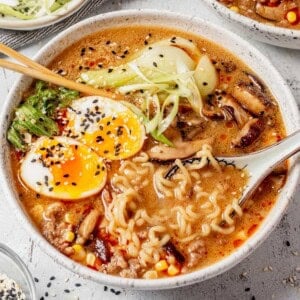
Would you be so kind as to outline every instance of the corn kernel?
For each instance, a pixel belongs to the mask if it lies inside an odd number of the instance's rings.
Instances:
[[[230,9],[231,10],[237,13],[239,13],[239,8],[236,6],[231,6]]]
[[[72,246],[72,247],[76,253],[78,253],[83,250],[85,249],[81,246],[83,245],[76,244]]]
[[[80,245],[78,244],[76,244],[72,246],[73,249],[75,253],[74,254],[72,257],[73,259],[77,261],[81,261],[85,259],[86,257],[86,252],[84,248]]]
[[[167,270],[169,266],[168,265],[167,261],[165,260],[161,260],[155,264],[155,270],[158,271],[162,271]]]
[[[64,233],[64,240],[67,242],[71,242],[75,239],[75,235],[74,232],[70,231],[68,231]]]
[[[88,253],[86,257],[86,264],[89,266],[94,266],[96,260],[96,256],[92,253]]]
[[[76,218],[74,214],[72,213],[66,213],[64,217],[64,221],[69,224],[76,225],[77,221],[76,223]]]
[[[158,275],[156,271],[152,270],[145,272],[143,276],[143,278],[148,279],[157,279],[158,277]]]
[[[180,271],[179,268],[178,268],[174,265],[170,265],[168,268],[168,274],[169,276],[173,276],[177,275]]]
[[[296,22],[297,20],[297,15],[295,11],[289,11],[286,16],[286,18],[288,21],[288,22],[292,24]]]

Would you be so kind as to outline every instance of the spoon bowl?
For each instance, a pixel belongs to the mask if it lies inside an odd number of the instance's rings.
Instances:
[[[254,192],[263,180],[280,164],[293,155],[300,151],[300,130],[298,130],[279,142],[266,148],[259,151],[248,154],[235,157],[218,157],[217,160],[226,164],[234,165],[237,169],[246,169],[249,176],[249,180],[239,200],[239,204],[241,207]]]

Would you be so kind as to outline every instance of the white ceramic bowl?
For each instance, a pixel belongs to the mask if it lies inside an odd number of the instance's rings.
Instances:
[[[84,277],[103,284],[107,284],[120,287],[146,290],[163,289],[168,289],[191,284],[213,277],[233,267],[252,252],[258,245],[262,243],[274,228],[281,218],[295,190],[300,172],[299,165],[295,165],[290,172],[287,183],[283,189],[278,200],[258,231],[234,253],[222,260],[210,266],[192,273],[171,278],[154,280],[134,279],[127,279],[104,274],[89,269],[73,261],[60,253],[46,241],[31,221],[18,198],[18,193],[13,183],[10,159],[9,147],[6,137],[6,132],[15,108],[21,100],[20,96],[29,86],[32,81],[29,77],[22,76],[12,89],[3,107],[0,122],[0,142],[2,146],[0,150],[0,161],[1,181],[7,202],[11,204],[15,214],[37,244],[58,263],[65,266],[74,272]],[[91,18],[75,25],[59,35],[41,49],[35,58],[39,62],[47,65],[57,54],[67,47],[85,36],[105,28],[135,24],[166,26],[183,30],[203,36],[229,49],[249,65],[262,78],[278,100],[282,112],[287,133],[291,133],[300,127],[300,122],[298,109],[288,86],[266,57],[265,57],[248,43],[233,33],[196,18],[168,12],[145,10],[134,10],[110,13]]]
[[[250,18],[244,16],[231,10],[225,6],[221,4],[215,0],[204,0],[204,2],[223,18],[228,20],[228,24],[231,30],[237,33],[242,33],[248,40],[254,39],[266,43],[282,47],[296,49],[300,49],[300,30],[295,30],[278,27],[261,23]]]
[[[45,15],[32,20],[22,20],[12,17],[0,18],[0,28],[18,30],[24,31],[27,30],[32,30],[48,26],[56,23],[66,18],[81,8],[88,0],[73,0],[68,3],[63,7],[56,12],[50,15]]]

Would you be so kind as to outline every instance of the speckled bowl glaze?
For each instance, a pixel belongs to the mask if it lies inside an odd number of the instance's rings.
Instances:
[[[293,30],[274,26],[261,23],[250,18],[244,16],[231,10],[225,6],[221,4],[215,0],[203,0],[212,10],[219,14],[222,18],[227,19],[229,28],[233,31],[237,33],[241,33],[248,39],[252,39],[277,46],[294,49],[300,49],[300,30]]]
[[[42,250],[47,253],[59,264],[64,266],[83,277],[104,284],[127,288],[145,290],[169,289],[191,284],[211,278],[231,268],[248,256],[256,247],[264,241],[280,220],[296,188],[300,172],[300,166],[295,164],[289,173],[287,182],[280,195],[278,200],[258,231],[234,253],[222,260],[210,266],[191,273],[172,278],[152,280],[122,278],[105,274],[91,270],[75,262],[63,255],[47,242],[32,222],[23,207],[14,184],[11,167],[9,146],[5,136],[15,108],[20,102],[22,93],[28,88],[32,81],[29,77],[22,76],[12,89],[2,109],[0,120],[0,141],[2,146],[0,150],[0,179],[7,201],[11,206],[16,216]],[[75,25],[60,34],[43,47],[41,51],[36,55],[35,60],[46,65],[59,53],[72,44],[85,36],[106,28],[136,24],[161,26],[175,28],[202,36],[219,44],[228,49],[252,67],[255,72],[264,80],[278,100],[284,119],[287,131],[290,134],[300,127],[299,113],[294,99],[287,85],[277,71],[265,57],[248,43],[233,33],[196,18],[168,12],[145,10],[133,10],[110,13],[93,17]],[[290,161],[295,163],[295,159]]]
[[[63,7],[56,12],[52,14],[39,17],[35,19],[29,20],[22,20],[12,17],[0,18],[0,28],[10,29],[23,31],[39,29],[40,28],[52,25],[66,18],[74,13],[80,9],[88,0],[73,0],[68,3]]]

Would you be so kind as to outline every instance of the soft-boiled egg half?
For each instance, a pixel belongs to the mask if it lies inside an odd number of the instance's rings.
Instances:
[[[141,150],[145,137],[145,130],[138,117],[133,112],[120,102],[98,96],[89,96],[73,101],[67,112],[67,116],[68,124],[64,132],[64,134],[79,141],[95,150],[101,157],[111,160],[116,160],[125,159],[134,155]]]
[[[31,149],[26,155],[21,163],[20,176],[24,183],[29,187],[38,193],[49,197],[62,199],[73,200],[84,198],[97,193],[103,188],[106,183],[107,175],[107,170],[103,159],[95,151],[81,143],[73,139],[66,137],[55,137],[53,138],[41,137],[32,145]]]

